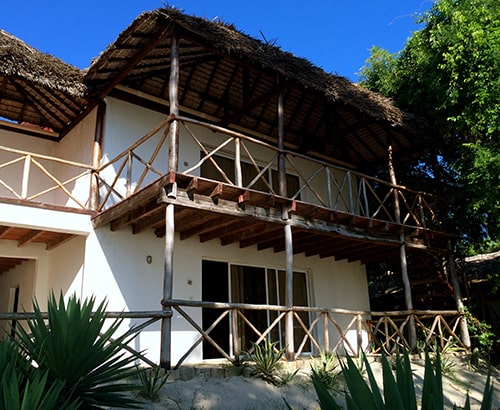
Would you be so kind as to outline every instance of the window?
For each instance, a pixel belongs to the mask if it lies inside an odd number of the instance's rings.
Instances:
[[[228,302],[264,305],[285,305],[285,271],[270,268],[231,264],[223,262],[203,261],[202,266],[202,297],[204,301],[219,302]],[[242,313],[262,334],[280,314],[276,311],[245,309]],[[307,272],[294,272],[293,283],[294,299],[292,303],[296,306],[308,306],[308,299]],[[241,320],[237,323],[240,346],[243,351],[251,348],[251,343],[259,337],[245,321]],[[225,351],[229,351],[230,330],[229,319],[220,323],[210,334]],[[202,320],[205,329],[211,325],[222,311],[214,309],[203,309]],[[271,341],[280,341],[280,346],[284,348],[284,321],[282,320],[270,333]],[[305,335],[303,328],[294,320],[294,342],[296,346],[300,345]],[[204,359],[220,357],[219,353],[208,343],[204,342]],[[305,326],[309,327],[309,316],[307,312],[300,312],[299,315]],[[309,340],[302,351],[310,351],[311,347]]]

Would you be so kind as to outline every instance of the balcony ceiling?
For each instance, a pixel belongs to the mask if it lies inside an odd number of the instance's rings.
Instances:
[[[149,96],[141,102],[160,111],[167,112],[170,65],[170,43],[173,35],[178,35],[180,62],[179,97],[181,110],[193,115],[199,113],[220,125],[239,130],[273,141],[278,137],[277,97],[280,92],[284,95],[284,118],[286,147],[302,153],[336,159],[364,168],[387,164],[387,145],[392,141],[395,159],[404,160],[413,155],[417,156],[431,145],[430,130],[425,121],[402,112],[383,96],[368,91],[342,77],[327,73],[305,60],[248,36],[227,25],[185,15],[175,9],[165,8],[142,14],[96,59],[86,73],[84,81],[94,95],[113,95],[124,98],[136,97],[134,102],[140,102],[138,95]]]
[[[51,250],[64,243],[74,237],[76,235],[46,230],[40,230],[28,228],[0,225],[0,240],[8,240],[17,242],[17,247],[21,248],[31,243],[45,244],[45,250]],[[22,263],[26,259],[20,258],[14,258],[0,257],[0,274],[1,274],[9,270]]]

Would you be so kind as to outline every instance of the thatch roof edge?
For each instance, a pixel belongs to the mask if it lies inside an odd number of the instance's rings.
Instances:
[[[7,76],[17,76],[33,83],[77,97],[84,97],[87,91],[86,87],[83,83],[83,72],[79,69],[57,58],[42,52],[32,47],[13,35],[5,31],[0,29],[0,74]]]
[[[321,68],[314,65],[306,59],[282,50],[273,44],[269,44],[254,38],[238,30],[232,25],[212,21],[202,17],[190,16],[173,7],[166,7],[142,13],[97,57],[93,60],[89,68],[85,70],[85,81],[92,78],[99,69],[105,64],[110,53],[143,23],[149,20],[165,27],[176,25],[192,35],[197,36],[218,51],[239,58],[245,59],[266,69],[276,71],[286,79],[299,84],[305,88],[314,90],[326,96],[330,101],[350,106],[377,120],[386,121],[392,126],[407,126],[405,113],[393,104],[392,100],[380,94],[368,90],[340,76],[326,72]]]

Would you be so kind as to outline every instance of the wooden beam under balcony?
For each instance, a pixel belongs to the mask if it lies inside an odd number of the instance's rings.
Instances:
[[[181,240],[198,236],[201,242],[219,239],[222,246],[237,243],[242,247],[256,246],[259,250],[271,248],[276,252],[284,252],[284,224],[289,223],[293,232],[293,250],[295,254],[304,253],[306,257],[318,255],[322,258],[333,257],[366,263],[393,256],[400,245],[400,234],[404,230],[407,235],[406,245],[411,249],[432,251],[441,234],[418,227],[408,227],[389,222],[333,210],[326,207],[300,201],[294,201],[272,194],[238,187],[204,178],[170,172],[131,196],[94,217],[92,222],[96,228],[108,224],[113,231],[131,226],[133,234],[150,229],[159,237],[165,236],[164,210],[168,204],[175,204],[175,228]],[[177,196],[173,198],[166,195],[166,187],[177,184]],[[282,204],[289,210],[289,220],[282,219]],[[444,251],[438,247],[437,252]],[[429,247],[428,240],[432,241]]]

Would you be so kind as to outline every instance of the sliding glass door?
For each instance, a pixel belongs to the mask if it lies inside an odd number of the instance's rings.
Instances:
[[[252,341],[256,341],[259,336],[252,328],[253,325],[262,334],[278,316],[279,312],[265,309],[265,305],[285,305],[285,271],[276,269],[243,265],[231,264],[224,262],[203,261],[202,268],[202,297],[204,301],[219,302],[228,302],[261,305],[262,309],[244,309],[242,313],[252,325],[251,326],[242,319],[238,320],[238,332],[241,349],[246,350],[252,347]],[[308,297],[307,276],[306,272],[294,272],[293,283],[294,299],[292,303],[296,306],[308,306]],[[224,319],[210,334],[224,350],[229,351],[230,329],[229,319]],[[214,309],[203,309],[202,319],[204,329],[208,328],[222,311]],[[284,347],[284,320],[273,328],[270,334],[271,341],[280,341],[280,347]],[[294,319],[294,340],[295,346],[299,346],[303,339],[305,332],[298,322]],[[220,357],[219,352],[204,341],[204,358]],[[298,314],[305,326],[309,328],[309,316],[307,312],[299,312]],[[305,352],[310,351],[310,344],[308,341],[303,350]]]

